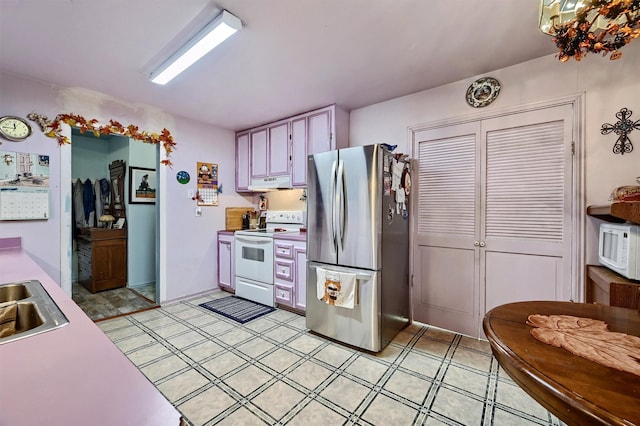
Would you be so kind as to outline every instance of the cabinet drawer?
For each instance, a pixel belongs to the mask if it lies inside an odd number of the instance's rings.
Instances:
[[[279,283],[275,283],[275,298],[276,302],[290,306],[293,306],[293,287],[285,284]]]
[[[274,246],[275,256],[281,258],[293,259],[293,244],[290,243],[276,242],[275,241]]]
[[[293,281],[294,270],[294,266],[293,261],[285,260],[275,260],[275,278],[284,280],[289,281]]]

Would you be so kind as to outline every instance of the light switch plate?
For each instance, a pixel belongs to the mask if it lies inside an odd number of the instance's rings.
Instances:
[[[202,208],[199,206],[195,208],[195,215],[196,217],[200,217],[202,214]]]
[[[195,196],[195,191],[192,189],[188,189],[187,194],[188,192],[188,197],[189,199],[193,199]]]

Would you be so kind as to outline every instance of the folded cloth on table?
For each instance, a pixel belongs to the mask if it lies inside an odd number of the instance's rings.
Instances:
[[[357,275],[353,273],[341,272],[327,270],[316,266],[316,290],[318,299],[330,305],[353,309],[356,304],[356,291]]]
[[[0,304],[0,338],[9,336],[15,334],[16,329],[17,309],[17,302],[14,301]]]

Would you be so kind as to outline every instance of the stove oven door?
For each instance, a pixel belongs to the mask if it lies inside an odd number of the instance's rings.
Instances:
[[[274,266],[273,251],[273,240],[271,237],[246,235],[240,235],[236,234],[234,237],[235,243],[235,268],[236,276],[273,285]]]

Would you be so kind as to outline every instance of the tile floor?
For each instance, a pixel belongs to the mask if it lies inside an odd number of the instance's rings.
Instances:
[[[155,301],[156,299],[156,283],[154,282],[152,283],[144,284],[139,286],[131,287],[130,288],[151,301]]]
[[[147,286],[136,287],[132,289],[126,287],[103,291],[93,294],[80,284],[75,281],[72,285],[72,299],[93,321],[97,321],[150,308],[156,307],[158,305],[152,302],[155,298],[155,284],[151,287]]]
[[[281,309],[242,325],[198,306],[202,302],[229,295],[223,292],[214,293],[157,309],[101,322],[97,324],[120,349],[177,408],[192,425],[260,425],[265,424],[310,425],[413,425],[562,425],[560,421],[528,396],[510,380],[491,355],[488,343],[421,324],[413,324],[404,330],[380,353],[376,355],[355,350],[306,332],[304,317]]]

